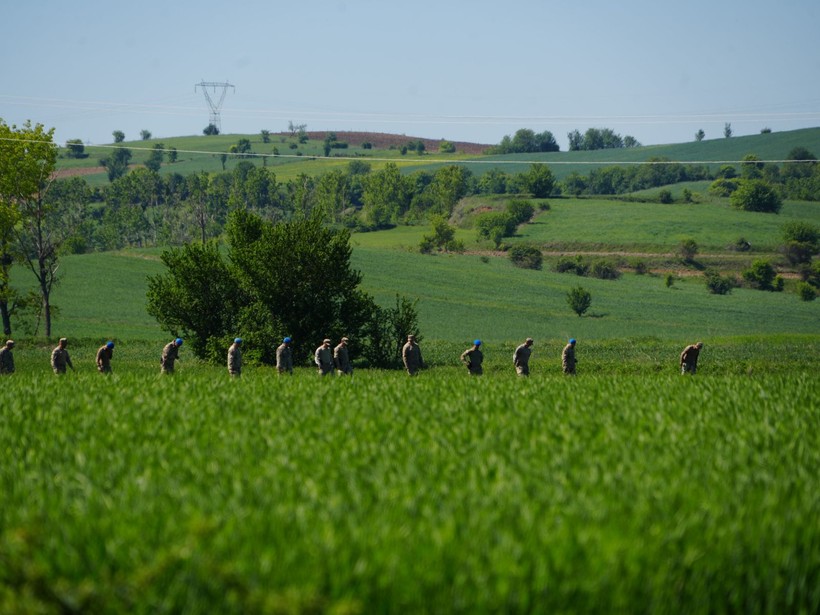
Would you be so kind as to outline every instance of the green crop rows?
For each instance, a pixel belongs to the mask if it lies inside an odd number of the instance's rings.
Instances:
[[[84,362],[79,372],[59,379],[40,366],[40,356],[21,356],[19,373],[2,381],[0,405],[0,613],[381,613],[686,612],[815,613],[820,609],[820,391],[815,369],[752,376],[584,375],[572,379],[544,372],[522,380],[499,370],[477,380],[448,367],[433,368],[413,380],[398,372],[359,371],[353,379],[319,378],[305,368],[292,378],[277,378],[270,369],[252,369],[239,380],[230,380],[223,369],[183,361],[176,377],[159,378],[154,363],[135,361],[125,352],[109,378],[92,373]],[[608,347],[600,348],[604,368]]]

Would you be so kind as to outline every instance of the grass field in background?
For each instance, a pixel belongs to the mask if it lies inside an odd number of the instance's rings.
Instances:
[[[720,202],[677,204],[623,202],[601,199],[549,199],[550,210],[538,214],[532,223],[521,226],[516,237],[510,243],[520,240],[532,242],[547,249],[601,249],[657,252],[676,252],[682,240],[693,238],[702,252],[727,251],[741,236],[750,243],[754,251],[775,252],[783,242],[782,227],[787,223],[799,221],[820,226],[820,203],[786,201],[778,215],[732,209],[725,199]]]
[[[739,161],[748,154],[754,154],[763,160],[784,160],[793,148],[800,146],[820,156],[820,127],[797,130],[728,138],[711,138],[703,141],[622,149],[485,156],[476,157],[457,153],[447,154],[431,151],[420,157],[410,151],[403,157],[397,149],[364,150],[359,143],[349,143],[349,149],[333,149],[330,158],[324,158],[322,141],[312,140],[292,151],[287,144],[295,140],[271,134],[271,143],[263,143],[259,134],[225,134],[213,136],[196,135],[123,142],[122,146],[132,149],[134,164],[143,164],[154,144],[161,143],[167,148],[174,147],[179,151],[177,163],[164,165],[160,173],[222,172],[222,165],[218,155],[225,152],[241,138],[249,138],[255,154],[272,154],[275,146],[281,157],[268,157],[265,163],[282,182],[302,174],[315,175],[348,165],[349,159],[358,159],[370,163],[374,171],[382,168],[386,160],[395,162],[408,170],[434,170],[457,161],[478,177],[493,167],[512,174],[526,171],[532,161],[546,162],[558,180],[574,172],[587,176],[592,169],[619,164],[629,164],[655,158],[666,158],[680,162],[708,163],[713,173],[725,162]],[[100,159],[111,154],[110,147],[86,146],[88,156],[80,160],[62,157],[58,161],[58,169],[97,167]],[[85,176],[91,185],[100,186],[108,184],[105,173]],[[241,158],[232,157],[226,168],[231,169]],[[261,158],[246,158],[261,167]]]

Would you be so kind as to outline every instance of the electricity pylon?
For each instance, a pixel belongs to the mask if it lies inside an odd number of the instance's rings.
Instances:
[[[222,83],[216,82],[207,82],[203,81],[195,85],[195,92],[197,87],[201,87],[210,108],[210,115],[209,124],[213,124],[221,134],[221,122],[220,111],[227,93],[228,88],[236,88],[231,84],[226,82]],[[217,102],[208,92],[209,87],[213,89],[215,95],[218,88],[222,88],[222,92]]]

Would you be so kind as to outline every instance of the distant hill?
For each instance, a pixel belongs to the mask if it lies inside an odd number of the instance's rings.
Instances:
[[[433,139],[388,133],[361,132],[349,131],[334,131],[339,141],[347,142],[352,146],[359,146],[363,143],[368,142],[376,149],[398,149],[406,143],[422,141],[427,152],[434,153],[439,151],[439,146],[442,141],[447,141],[453,144],[458,152],[476,155],[484,153],[487,148],[492,147],[492,144],[483,144],[470,142],[454,141],[447,139]],[[329,131],[307,131],[306,133],[309,139],[323,141]],[[289,137],[291,133],[285,132],[272,133],[271,137]]]
[[[163,164],[160,174],[175,173],[186,175],[199,171],[214,172],[231,169],[244,158],[230,156],[223,167],[221,156],[242,138],[251,141],[251,156],[243,159],[263,164],[273,170],[280,181],[286,181],[304,173],[313,176],[344,167],[352,158],[368,162],[374,171],[381,169],[391,159],[408,173],[414,170],[434,170],[449,164],[463,164],[475,175],[480,175],[493,168],[512,174],[525,171],[532,162],[548,163],[559,181],[574,171],[584,175],[601,166],[632,164],[662,157],[673,161],[708,164],[714,171],[722,164],[739,163],[746,154],[754,154],[763,160],[783,160],[798,145],[820,157],[820,127],[797,130],[672,144],[601,150],[498,155],[489,156],[484,153],[491,145],[471,142],[451,141],[457,150],[450,154],[439,152],[439,145],[443,140],[388,133],[334,131],[338,140],[349,145],[344,149],[334,149],[329,157],[324,157],[323,142],[329,131],[307,131],[308,143],[300,143],[289,132],[271,133],[269,142],[264,143],[260,134],[222,134],[214,136],[196,135],[126,142],[120,144],[132,150],[134,166],[143,164],[155,144],[178,150],[177,162]],[[104,168],[99,165],[99,159],[110,155],[112,146],[86,146],[87,157],[82,159],[67,158],[63,152],[57,163],[58,177],[84,175],[91,185],[103,186],[108,183]],[[426,145],[424,154],[400,153],[402,146],[420,140]],[[370,143],[368,150],[361,146]]]

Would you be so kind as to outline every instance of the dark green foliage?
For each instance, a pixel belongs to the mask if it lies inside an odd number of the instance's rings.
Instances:
[[[163,151],[164,147],[162,143],[155,144],[145,163],[145,167],[157,173],[160,170],[164,155]]]
[[[81,139],[73,139],[66,141],[67,157],[71,158],[80,159],[88,157],[88,155],[84,150],[85,147]]]
[[[753,262],[750,268],[743,272],[743,279],[753,288],[772,291],[777,290],[782,290],[782,277],[780,283],[781,287],[777,289],[776,277],[778,277],[774,268],[768,261],[758,259]]]
[[[817,288],[820,288],[820,260],[810,263],[802,263],[798,268],[801,280],[807,282]]]
[[[528,172],[522,177],[525,188],[534,198],[547,198],[552,194],[556,184],[554,176],[547,165],[539,164],[533,164]]]
[[[740,252],[745,252],[751,250],[751,245],[745,238],[741,237],[735,241],[735,243],[730,246],[729,249]]]
[[[147,295],[148,301],[147,310],[171,335],[184,337],[197,356],[216,361],[223,357],[208,353],[208,340],[236,332],[241,305],[247,302],[247,298],[241,295],[239,284],[229,266],[221,256],[217,242],[211,241],[204,244],[189,244],[181,248],[172,248],[163,252],[161,260],[168,269],[166,274],[149,277]]]
[[[518,130],[511,139],[507,134],[498,145],[487,149],[487,154],[493,154],[531,153],[540,152],[558,152],[560,148],[551,132],[547,131],[536,134],[533,130],[523,128]]]
[[[534,246],[518,245],[510,249],[509,254],[509,258],[515,266],[522,268],[540,270],[542,266],[543,256],[540,250]]]
[[[423,338],[419,332],[417,303],[419,299],[411,300],[397,294],[395,306],[388,308],[381,308],[370,301],[371,316],[363,328],[361,355],[369,366],[387,368],[387,367],[398,368],[402,366],[401,349],[408,335],[415,334],[417,342],[421,342]]]
[[[324,228],[318,215],[288,223],[272,224],[249,212],[238,210],[230,215],[226,229],[228,260],[222,257],[215,242],[194,244],[162,253],[169,272],[149,279],[148,311],[172,334],[190,338],[195,355],[217,362],[221,361],[231,337],[242,334],[249,358],[271,364],[275,359],[273,351],[285,334],[294,337],[294,357],[302,361],[324,337],[338,338],[345,334],[364,347],[378,347],[381,338],[368,341],[367,332],[377,331],[372,319],[385,318],[370,297],[357,288],[362,276],[350,267],[349,232]],[[406,321],[408,310],[403,306],[398,312]]]
[[[617,280],[621,275],[621,273],[617,266],[611,262],[606,260],[598,260],[593,262],[589,270],[589,275],[598,279],[611,280]]]
[[[451,226],[443,216],[438,215],[434,215],[430,218],[433,233],[430,235],[425,235],[420,244],[420,251],[425,254],[428,254],[435,250],[449,252],[464,252],[464,247],[463,242],[455,239],[455,227]]]
[[[696,241],[690,237],[680,242],[678,252],[682,259],[686,262],[691,263],[698,252],[699,247]]]
[[[636,275],[643,275],[651,272],[646,262],[642,260],[639,260],[634,263],[634,268]]]
[[[560,273],[574,273],[579,276],[585,276],[589,270],[589,265],[583,262],[583,259],[580,255],[575,257],[561,257],[558,261],[555,267],[555,270]]]
[[[529,222],[532,218],[535,212],[534,208],[530,202],[525,200],[511,200],[507,202],[507,211],[514,221],[516,225],[520,225]]]
[[[128,173],[128,165],[132,156],[131,150],[120,147],[115,149],[110,156],[100,160],[100,165],[106,168],[108,179],[112,182]]]
[[[120,143],[124,141],[125,137],[125,133],[119,130],[116,130],[112,132],[112,135],[114,139],[114,143]]]
[[[659,192],[658,199],[660,203],[665,204],[670,204],[674,201],[671,190],[667,189],[664,189]]]
[[[219,129],[214,124],[210,124],[204,129],[203,130],[203,134],[207,136],[214,136],[219,134]]]
[[[741,181],[737,189],[730,195],[730,203],[734,208],[748,211],[774,213],[778,213],[782,206],[782,200],[775,189],[765,181],[756,179]]]
[[[665,277],[665,286],[668,288],[672,288],[674,284],[675,280],[675,276],[671,273],[667,273]]]
[[[708,190],[711,195],[724,198],[729,197],[739,188],[739,181],[734,179],[724,178],[718,178],[710,186]]]
[[[820,228],[807,222],[796,221],[785,224],[782,229],[782,234],[784,241],[783,250],[791,264],[807,263],[811,261],[812,257],[820,252]]]
[[[728,276],[721,276],[719,272],[712,270],[707,270],[704,274],[706,278],[706,286],[710,293],[714,294],[723,295],[729,294],[735,285],[734,280]]]
[[[580,317],[587,311],[591,304],[591,294],[582,287],[576,287],[568,291],[566,296],[567,302],[571,309]]]
[[[806,282],[800,281],[796,287],[796,291],[799,297],[803,301],[814,301],[817,295],[817,291],[815,287],[810,284]]]

